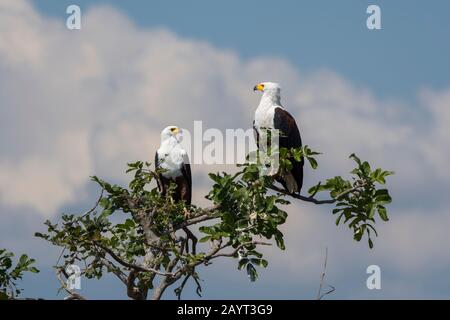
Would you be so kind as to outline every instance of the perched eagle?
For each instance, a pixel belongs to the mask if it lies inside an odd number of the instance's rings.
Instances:
[[[254,90],[263,92],[258,108],[256,110],[253,125],[256,143],[260,149],[260,138],[262,134],[267,134],[266,130],[275,129],[279,130],[279,147],[288,149],[295,148],[300,148],[302,144],[300,133],[295,120],[281,105],[280,88],[279,84],[270,82],[266,82],[255,85]],[[293,159],[289,159],[292,164],[292,170],[283,176],[277,175],[276,179],[280,182],[289,193],[300,193],[303,182],[303,169],[304,161],[297,162]]]
[[[159,176],[158,186],[160,191],[165,196],[172,181],[176,184],[176,188],[174,194],[171,195],[176,202],[183,200],[187,205],[191,205],[191,194],[192,184],[191,171],[188,157],[186,152],[182,147],[180,143],[182,140],[182,130],[175,126],[167,126],[161,133],[161,144],[155,155],[155,167],[158,169],[163,169]]]
[[[161,144],[155,155],[155,165],[156,169],[162,169],[158,177],[158,187],[162,195],[167,195],[167,193],[171,183],[175,183],[176,187],[172,196],[172,197],[175,202],[184,201],[186,205],[191,205],[192,189],[192,182],[191,171],[188,156],[186,152],[181,146],[182,136],[182,130],[175,126],[167,126],[161,133]],[[192,253],[195,254],[197,239],[193,233],[186,227],[182,228],[193,242],[192,249]],[[186,240],[186,250],[188,250],[188,244]],[[185,215],[187,218],[187,211],[185,208]]]

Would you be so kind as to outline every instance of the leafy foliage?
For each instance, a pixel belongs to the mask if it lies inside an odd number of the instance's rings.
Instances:
[[[18,260],[14,266],[14,254],[11,252],[9,252],[5,249],[0,249],[0,300],[14,298],[23,291],[16,286],[17,281],[22,279],[24,273],[27,272],[38,273],[39,270],[33,266],[35,260],[30,258],[25,254],[21,255]]]
[[[309,190],[310,196],[292,195],[276,186],[276,175],[266,175],[264,166],[260,163],[246,163],[238,166],[238,172],[231,174],[225,172],[208,174],[214,184],[206,197],[214,204],[212,208],[204,208],[174,202],[170,196],[162,197],[155,184],[159,175],[150,169],[150,163],[138,162],[128,164],[127,172],[133,175],[128,187],[113,185],[97,177],[91,178],[102,188],[102,194],[95,207],[82,215],[66,214],[62,216],[62,222],[56,224],[46,221],[47,233],[35,233],[40,237],[64,249],[63,266],[55,266],[60,269],[69,264],[78,263],[85,265],[82,274],[88,278],[101,278],[105,272],[113,272],[126,286],[129,297],[136,299],[145,299],[149,290],[153,289],[153,299],[159,299],[166,288],[181,279],[181,285],[174,291],[180,297],[187,279],[193,278],[197,285],[197,294],[201,293],[200,277],[196,267],[200,265],[210,265],[214,259],[221,257],[237,258],[237,269],[246,271],[250,281],[258,279],[257,267],[267,267],[268,263],[260,249],[261,245],[269,244],[260,240],[273,240],[281,251],[285,249],[283,234],[279,228],[286,222],[287,214],[284,208],[294,198],[319,204],[336,204],[332,212],[338,216],[337,225],[343,220],[353,231],[355,241],[359,241],[367,233],[370,249],[374,245],[370,235],[375,234],[376,212],[383,221],[388,221],[386,207],[391,200],[387,189],[377,189],[392,172],[377,169],[373,171],[368,163],[352,155],[357,165],[349,181],[339,176],[318,184]],[[319,165],[314,157],[320,154],[306,146],[300,149],[279,149],[280,172],[285,172],[292,167],[292,161],[307,161],[314,170]],[[188,239],[183,233],[187,227],[208,221],[215,221],[211,224],[203,224],[199,227],[201,252],[197,253],[187,250]],[[329,192],[331,199],[321,201],[313,197],[320,192]],[[169,190],[169,194],[174,191],[174,184]]]
[[[362,161],[355,155],[353,154],[349,157],[356,162],[357,167],[351,171],[352,176],[351,180],[346,180],[339,176],[329,179],[323,184],[319,184],[309,189],[308,193],[313,194],[322,191],[328,191],[331,197],[337,201],[336,208],[332,210],[333,214],[337,215],[336,225],[348,223],[348,227],[352,229],[354,233],[354,239],[359,242],[366,233],[370,249],[373,248],[373,241],[371,237],[372,233],[378,235],[374,226],[375,222],[375,214],[378,213],[379,217],[384,221],[388,221],[386,205],[392,202],[392,200],[387,189],[377,189],[377,185],[385,185],[387,176],[392,175],[393,171],[383,171],[380,167],[372,172],[370,164],[366,161]]]

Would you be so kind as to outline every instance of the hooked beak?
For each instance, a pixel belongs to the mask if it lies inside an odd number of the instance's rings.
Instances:
[[[172,134],[173,136],[177,141],[179,144],[183,139],[183,130],[177,127],[173,129]]]
[[[259,91],[263,92],[264,90],[264,85],[262,84],[257,84],[253,89],[254,92]]]

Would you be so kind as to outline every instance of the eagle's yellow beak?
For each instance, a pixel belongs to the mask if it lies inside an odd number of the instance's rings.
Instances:
[[[262,84],[257,84],[254,88],[253,90],[255,91],[259,91],[263,92],[264,90],[264,85]]]

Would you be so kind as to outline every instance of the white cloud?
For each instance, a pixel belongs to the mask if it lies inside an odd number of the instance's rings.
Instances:
[[[84,184],[89,175],[91,166],[90,161],[88,143],[88,137],[86,132],[63,132],[54,140],[55,146],[51,153],[45,154],[34,153],[15,162],[0,162],[0,192],[3,204],[14,206],[29,206],[45,215],[53,215],[62,203],[68,203],[76,200],[75,195],[76,187]]]
[[[450,137],[450,126],[448,125],[450,122],[450,89],[437,93],[429,90],[421,92],[422,103],[428,107],[433,118],[433,123],[427,127],[425,133],[422,133],[422,139],[418,139],[418,146],[421,152],[428,163],[429,167],[434,169],[436,174],[443,177],[448,181],[450,178],[450,168],[448,165],[448,161],[450,153],[450,145],[449,141]]]
[[[404,212],[398,212],[396,216],[392,217],[392,221],[383,227],[380,242],[384,249],[383,254],[378,254],[385,264],[390,264],[398,270],[406,274],[416,274],[426,270],[430,272],[437,270],[447,269],[450,264],[450,259],[446,253],[450,251],[450,236],[448,232],[450,225],[450,215],[448,210],[443,209],[432,212],[427,212],[412,209]]]
[[[165,29],[139,29],[118,11],[106,6],[94,7],[83,15],[83,30],[69,32],[60,21],[40,16],[26,1],[5,0],[0,3],[0,136],[0,199],[3,205],[14,207],[29,207],[47,216],[54,216],[62,206],[77,201],[76,194],[85,189],[90,174],[123,181],[125,162],[139,159],[152,161],[159,139],[159,131],[169,123],[191,128],[194,120],[204,120],[204,127],[231,128],[249,128],[259,97],[250,91],[255,83],[268,80],[280,81],[283,87],[283,103],[301,124],[304,142],[323,152],[320,171],[316,173],[307,172],[308,183],[313,183],[316,179],[349,171],[351,164],[346,157],[353,151],[377,164],[398,173],[392,178],[394,199],[414,199],[422,193],[432,193],[435,184],[449,188],[450,169],[446,162],[449,157],[450,90],[439,92],[431,90],[419,92],[417,106],[408,106],[401,102],[377,99],[368,89],[356,86],[332,71],[322,70],[308,74],[299,73],[292,64],[280,58],[257,57],[249,60],[242,59],[235,52],[219,49],[205,42],[183,38]],[[307,205],[293,205],[286,230],[288,244],[297,249],[283,254],[276,264],[284,272],[314,275],[323,258],[320,249],[329,244],[340,266],[345,266],[353,259],[363,264],[371,257],[390,263],[393,268],[411,267],[425,272],[428,260],[440,257],[443,264],[449,261],[434,245],[446,237],[446,228],[450,223],[447,212],[433,211],[435,206],[443,206],[447,199],[441,199],[436,203],[424,203],[430,212],[415,211],[408,215],[409,202],[395,204],[403,209],[391,212],[392,222],[381,227],[380,249],[370,256],[361,246],[352,243],[348,230],[335,228],[327,208],[319,210]],[[208,184],[205,173],[218,167],[195,166],[196,188],[195,200],[201,203]],[[412,120],[412,108],[418,108],[427,118],[421,122]],[[345,267],[335,272],[335,277],[345,277]]]

